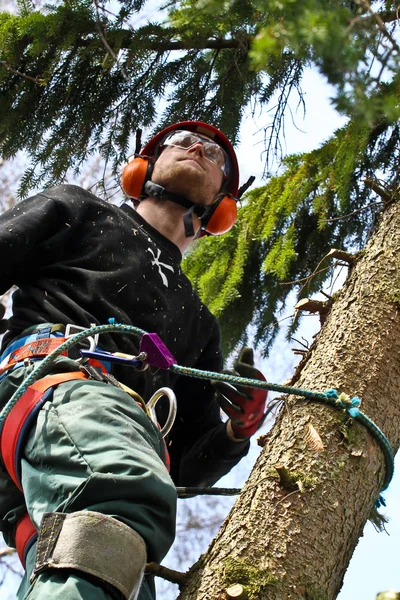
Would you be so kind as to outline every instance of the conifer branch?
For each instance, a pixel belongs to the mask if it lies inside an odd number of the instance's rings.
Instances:
[[[346,251],[334,248],[327,254],[327,257],[330,257],[338,259],[340,261],[348,263],[350,265],[354,264],[355,260],[354,256]],[[329,295],[328,298],[330,298]]]
[[[302,338],[304,341],[299,340],[293,337],[291,338],[294,342],[298,343],[306,349],[304,350],[308,352],[309,350],[310,349],[308,340],[307,340],[304,338]]]
[[[187,40],[183,41],[148,41],[146,47],[151,50],[161,51],[184,50],[191,49],[189,50],[215,49],[219,50],[224,49],[232,49],[243,48],[248,49],[252,36],[247,37],[249,38],[236,39],[232,38],[228,39],[210,39],[202,41]]]
[[[315,270],[309,275],[305,277],[290,281],[285,282],[281,282],[280,285],[285,286],[291,285],[295,285],[304,282],[310,282],[314,276],[319,274],[332,268],[332,267],[339,266],[343,266],[343,264],[339,262],[336,262],[331,265],[322,268],[318,268],[322,263],[328,256],[328,253],[320,262],[316,270]],[[303,286],[302,290],[305,287]]]
[[[35,78],[26,74],[23,73],[15,69],[14,69],[9,65],[8,65],[6,61],[2,60],[0,60],[0,64],[6,68],[6,69],[12,73],[22,77],[26,79],[35,83],[39,83],[37,84],[42,85],[44,84],[44,79],[40,78]]]
[[[367,10],[371,16],[377,23],[380,30],[384,37],[386,37],[390,42],[392,46],[393,50],[399,51],[400,49],[397,43],[386,27],[384,22],[381,17],[380,14],[375,12],[372,8],[368,0],[356,0],[357,4]]]
[[[164,35],[158,39],[154,39],[154,35],[147,37],[138,37],[134,32],[125,30],[124,34],[120,42],[120,48],[124,50],[128,50],[132,49],[136,51],[139,45],[147,50],[159,52],[163,52],[185,50],[204,50],[241,49],[247,51],[254,36],[245,36],[238,38],[230,38],[226,39],[220,38],[203,40],[188,38],[184,40],[171,40],[170,38],[174,35],[174,31],[169,30],[166,28],[163,33]],[[85,39],[81,38],[75,42],[79,47],[86,47],[93,44],[93,40],[89,38]],[[114,32],[109,32],[109,38],[112,38]],[[121,32],[117,32],[119,36]]]
[[[317,300],[306,298],[302,298],[295,306],[295,310],[302,310],[307,311],[313,313],[318,313],[322,316],[327,314],[329,312],[330,308],[328,303]]]
[[[370,178],[365,178],[364,180],[367,185],[377,194],[381,197],[384,203],[388,203],[394,200],[394,193],[391,193],[386,190],[382,187],[374,180]]]
[[[383,23],[389,23],[395,21],[399,19],[399,10],[397,9],[394,11],[381,12],[377,13]]]
[[[125,70],[119,63],[118,59],[116,55],[110,46],[107,40],[105,26],[102,25],[100,18],[98,1],[94,0],[95,7],[96,11],[96,27],[98,31],[101,40],[105,48],[107,53],[119,67],[122,75],[125,81],[128,83],[129,79]]]
[[[324,223],[331,223],[337,221],[348,219],[350,217],[365,211],[366,210],[370,208],[379,206],[380,205],[385,204],[382,202],[373,202],[369,204],[344,215],[338,217],[334,217],[330,219],[323,220]],[[374,186],[370,185],[369,187],[379,194],[379,193],[375,187],[378,188],[378,186]],[[364,181],[367,182],[367,179]],[[382,190],[382,188],[378,189]],[[393,198],[390,199],[393,200]]]

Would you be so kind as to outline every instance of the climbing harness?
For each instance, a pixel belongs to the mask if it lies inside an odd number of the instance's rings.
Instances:
[[[92,379],[113,384],[130,394],[140,407],[144,409],[149,418],[158,426],[155,408],[160,397],[167,396],[169,403],[169,412],[165,423],[160,432],[163,438],[168,434],[174,422],[177,409],[176,397],[172,390],[166,387],[157,390],[146,404],[139,394],[119,382],[108,372],[111,362],[99,360],[102,354],[99,350],[95,357],[85,357],[80,370],[55,374],[44,377],[36,377],[25,387],[23,392],[0,420],[0,453],[7,472],[19,490],[23,492],[21,480],[21,459],[26,435],[37,417],[40,410],[58,385],[67,381]],[[0,365],[0,379],[14,369],[38,360],[43,360],[48,354],[57,352],[57,356],[67,356],[67,350],[59,349],[71,336],[71,327],[56,326],[42,328],[13,342],[2,355]],[[15,537],[16,548],[20,561],[24,566],[27,553],[37,538],[36,529],[26,512],[16,524]],[[95,353],[98,340],[98,334],[81,338],[90,340],[88,354]],[[169,455],[164,442],[166,462],[169,471]],[[120,362],[126,362],[125,355],[119,354]],[[74,327],[84,333],[86,328]],[[50,335],[56,335],[57,337],[45,337]]]
[[[34,405],[34,410],[39,410],[45,400],[46,393],[50,394],[51,387],[60,383],[49,383],[35,405],[37,391],[43,387],[46,381],[61,375],[42,377],[47,368],[57,357],[66,353],[71,347],[85,339],[110,332],[119,332],[141,337],[138,356],[99,351],[91,344],[89,350],[80,350],[83,360],[91,360],[128,365],[140,370],[147,365],[161,369],[168,369],[177,374],[214,381],[220,381],[232,384],[264,389],[304,397],[331,406],[336,409],[346,411],[351,418],[362,423],[379,443],[384,453],[386,466],[386,477],[378,499],[374,505],[378,508],[386,503],[380,494],[388,487],[394,473],[394,453],[387,438],[371,419],[359,410],[361,400],[357,397],[351,398],[332,389],[322,393],[224,373],[204,371],[189,367],[180,366],[157,334],[147,332],[137,327],[116,323],[114,318],[106,325],[93,326],[61,340],[39,363],[26,378],[7,403],[0,414],[1,450],[6,467],[17,486],[21,489],[19,480],[18,453],[21,449],[20,439],[23,435],[24,425],[17,426],[18,434],[11,443],[15,453],[6,448],[4,459],[3,438],[7,440],[16,412],[30,412],[24,408],[25,404]],[[170,388],[160,388],[147,404],[147,408],[154,420],[155,416],[155,405],[161,396],[167,395],[170,402],[169,415],[161,433],[165,436],[172,426],[176,413],[176,399]],[[25,540],[29,535],[29,526],[24,515],[18,525],[16,538]],[[89,378],[87,374],[78,371],[64,374],[77,379]],[[14,358],[9,359],[9,365],[18,358],[20,363],[23,351]],[[190,495],[189,489],[183,488],[182,495]],[[19,550],[19,556],[23,558],[23,550]],[[23,403],[19,408],[19,401],[24,398]],[[0,369],[5,368],[0,363]],[[26,428],[30,426],[27,421]]]

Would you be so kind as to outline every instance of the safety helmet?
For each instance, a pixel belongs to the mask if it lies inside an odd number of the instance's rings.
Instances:
[[[155,184],[150,185],[153,166],[159,155],[162,142],[168,134],[176,130],[187,130],[210,138],[224,150],[229,160],[229,172],[223,181],[220,192],[212,205],[205,207],[172,194],[165,190],[163,195],[168,199],[175,201],[187,207],[200,218],[202,232],[212,235],[219,235],[225,233],[231,229],[237,219],[237,197],[239,185],[239,168],[235,152],[232,145],[226,136],[216,127],[200,121],[184,121],[173,124],[159,132],[145,144],[140,153],[136,155],[124,169],[121,176],[121,186],[126,195],[136,201],[147,195],[153,195]]]

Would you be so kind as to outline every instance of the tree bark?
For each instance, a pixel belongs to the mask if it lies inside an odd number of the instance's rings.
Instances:
[[[266,600],[330,600],[336,598],[352,554],[385,479],[385,459],[381,448],[365,427],[333,408],[294,396],[288,396],[273,429],[266,437],[266,443],[238,500],[208,550],[191,569],[187,583],[178,597],[182,600],[223,600],[228,597],[225,590],[231,586],[252,584],[247,590],[247,598]],[[378,229],[352,268],[345,285],[334,300],[332,309],[296,381],[296,387],[322,392],[330,388],[362,399],[361,409],[387,436],[395,452],[400,445],[400,202],[395,202],[386,209]],[[285,469],[299,485],[299,489],[284,487],[275,466]],[[241,566],[236,575],[228,574],[234,564]],[[275,576],[275,583],[267,583],[266,572]],[[256,569],[256,574],[243,571],[243,566]]]

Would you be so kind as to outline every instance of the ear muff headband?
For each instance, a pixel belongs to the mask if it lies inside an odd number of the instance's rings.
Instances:
[[[220,235],[229,231],[235,223],[237,216],[237,204],[235,199],[230,196],[223,196],[218,202],[208,221],[202,228],[207,233],[211,235]]]
[[[143,187],[150,175],[150,171],[152,168],[152,162],[147,156],[136,156],[133,160],[128,163],[124,168],[121,175],[121,186],[125,194],[130,198],[138,200],[142,193]]]

